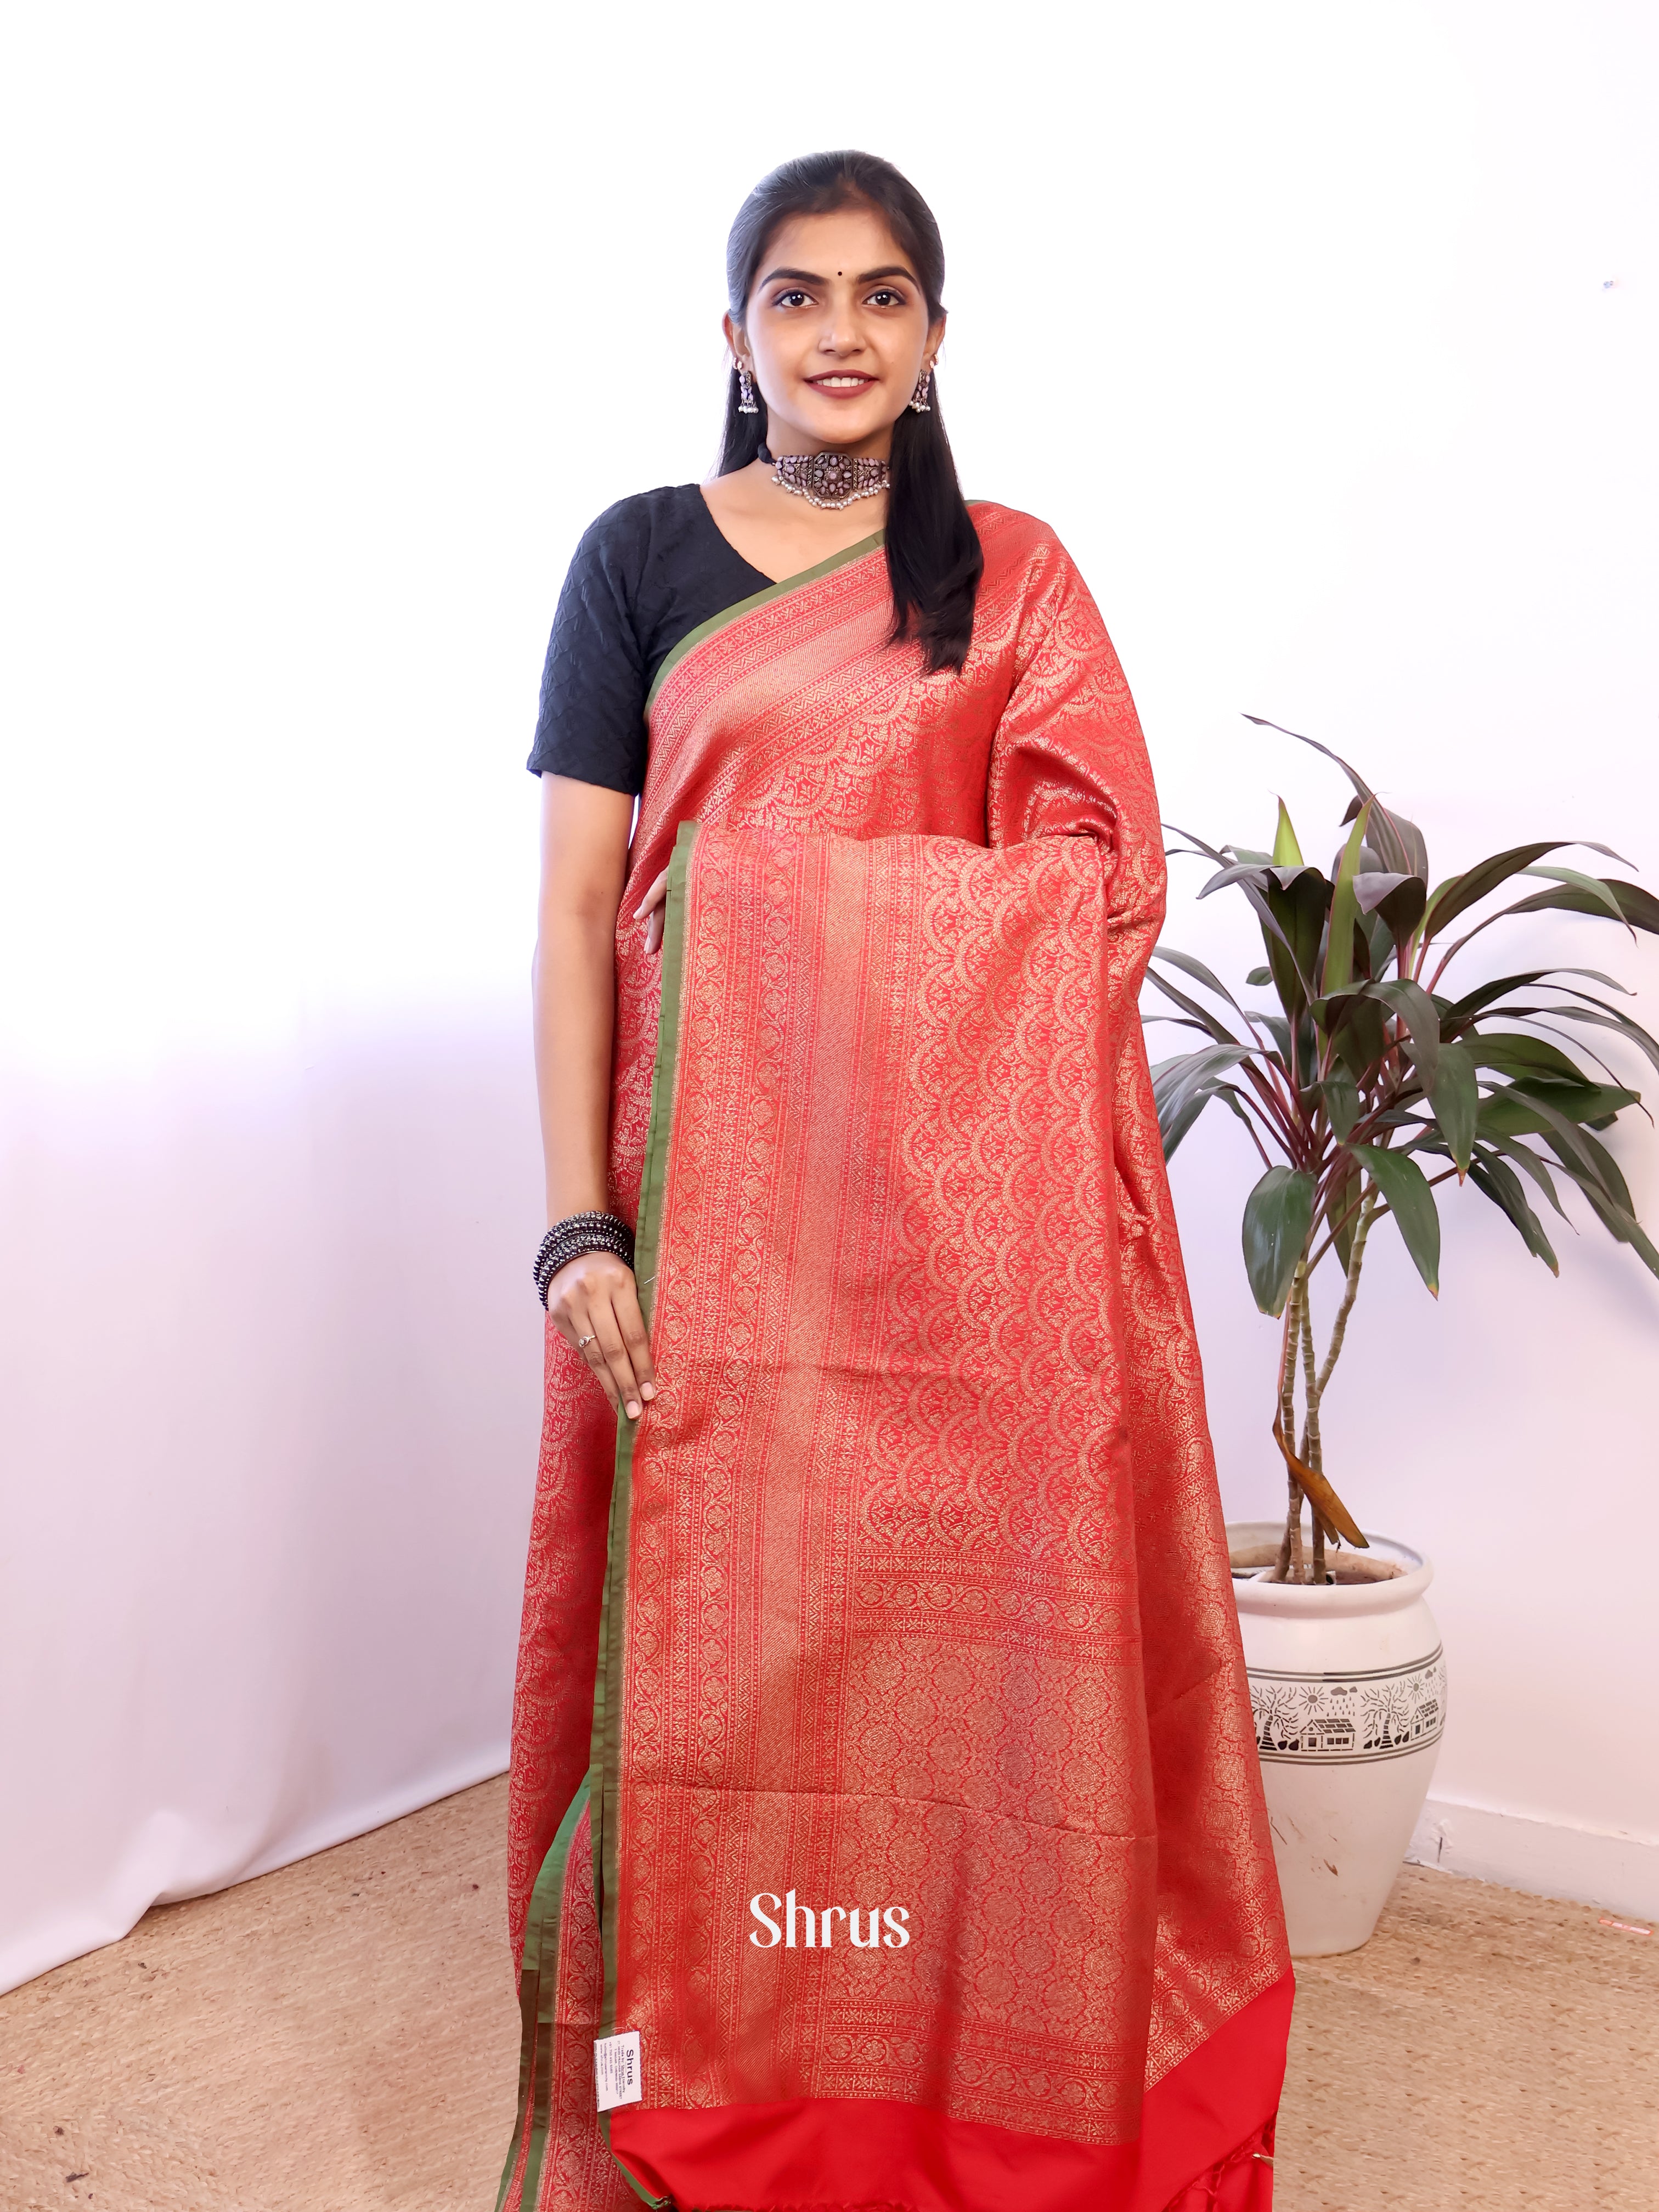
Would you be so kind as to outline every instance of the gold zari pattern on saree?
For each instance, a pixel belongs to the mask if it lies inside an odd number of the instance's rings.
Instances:
[[[641,2031],[648,2106],[684,2110],[805,2098],[899,2100],[966,2120],[1092,2146],[1133,2138],[1143,2095],[1287,1971],[1188,1304],[1134,1002],[1164,902],[1158,812],[1133,705],[1094,604],[1054,538],[1026,516],[976,507],[988,568],[963,676],[927,677],[914,646],[890,646],[884,565],[875,554],[754,608],[690,650],[660,686],[624,916],[691,822],[652,1335],[662,1391],[624,1456],[603,1694],[607,2020]],[[586,1770],[615,1424],[576,1358],[554,1337],[515,1719],[512,1876],[518,1921],[565,1808]],[[634,1218],[645,1156],[661,971],[628,921],[619,925],[611,1203]],[[786,1894],[841,1918],[830,1947],[753,1943],[752,1898]],[[906,1941],[854,1948],[847,1911],[902,1907]]]

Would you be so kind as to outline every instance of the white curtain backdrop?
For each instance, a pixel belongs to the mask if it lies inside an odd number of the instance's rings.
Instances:
[[[536,793],[522,769],[550,608],[575,535],[612,498],[704,472],[717,435],[723,233],[744,190],[787,154],[848,142],[890,154],[932,198],[951,256],[942,398],[968,486],[1052,520],[1090,576],[1137,690],[1170,816],[1212,838],[1264,841],[1279,790],[1317,848],[1342,806],[1333,772],[1238,719],[1248,708],[1334,744],[1424,824],[1443,870],[1530,834],[1602,836],[1658,876],[1656,20],[1639,0],[1332,8],[1325,1],[891,11],[877,26],[714,7],[75,4],[13,13],[0,65],[6,393],[4,789],[0,831],[4,1179],[0,1198],[0,1987],[122,1934],[146,1907],[276,1866],[500,1769],[538,1418],[538,1317],[526,1271],[541,1222],[526,1029]],[[1626,1576],[1659,1540],[1650,1416],[1659,1288],[1590,1227],[1551,1280],[1475,1194],[1451,1200],[1439,1310],[1382,1238],[1326,1426],[1332,1465],[1361,1517],[1434,1553],[1455,1692],[1436,1798],[1442,1859],[1636,1906],[1659,1900],[1659,1676],[1650,1604]],[[1271,1511],[1280,1488],[1264,1418],[1273,1336],[1247,1300],[1237,1232],[1252,1157],[1231,1124],[1190,1138],[1176,1174],[1229,1506]],[[1654,950],[1538,922],[1526,951],[1613,968],[1659,1008]],[[1170,937],[1237,969],[1249,951],[1237,922],[1179,877]],[[1650,1221],[1659,1212],[1655,1140],[1640,1127],[1614,1142]]]

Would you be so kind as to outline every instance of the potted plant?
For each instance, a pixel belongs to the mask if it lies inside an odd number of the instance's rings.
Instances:
[[[1229,1528],[1257,1732],[1293,1951],[1308,1956],[1353,1948],[1370,1936],[1426,1794],[1445,1714],[1445,1664],[1425,1595],[1432,1567],[1405,1544],[1363,1534],[1325,1470],[1320,1414],[1348,1332],[1370,1237],[1392,1220],[1430,1293],[1438,1295],[1439,1187],[1468,1182],[1500,1210],[1532,1255],[1559,1272],[1544,1221],[1571,1185],[1608,1231],[1659,1274],[1659,1254],[1638,1223],[1624,1176],[1598,1134],[1641,1101],[1592,1049],[1612,1036],[1659,1066],[1659,1043],[1610,1000],[1626,988],[1595,969],[1531,969],[1463,986],[1451,973],[1467,948],[1499,921],[1556,909],[1659,934],[1659,901],[1635,884],[1546,861],[1577,841],[1549,840],[1508,849],[1433,884],[1423,834],[1327,747],[1302,738],[1343,769],[1355,793],[1342,819],[1348,833],[1328,873],[1305,860],[1282,800],[1272,852],[1186,840],[1171,849],[1214,863],[1200,897],[1230,887],[1249,901],[1267,956],[1245,980],[1273,1003],[1246,1006],[1194,957],[1160,944],[1148,979],[1177,1012],[1151,1016],[1197,1030],[1204,1041],[1152,1070],[1166,1159],[1212,1099],[1229,1108],[1247,1130],[1264,1170],[1243,1204],[1243,1255],[1256,1306],[1283,1321],[1271,1431],[1287,1471],[1285,1521]],[[1341,1284],[1323,1348],[1318,1344],[1310,1290],[1317,1270],[1333,1260]],[[1543,880],[1493,910],[1486,902],[1520,878]]]

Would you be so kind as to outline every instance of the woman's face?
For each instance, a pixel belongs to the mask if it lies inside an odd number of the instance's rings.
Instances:
[[[772,452],[811,452],[830,447],[886,456],[892,428],[944,338],[944,317],[930,325],[923,286],[881,216],[866,206],[790,220],[767,246],[748,303],[746,329],[726,317],[726,335],[739,363],[749,367],[769,410],[768,442]]]

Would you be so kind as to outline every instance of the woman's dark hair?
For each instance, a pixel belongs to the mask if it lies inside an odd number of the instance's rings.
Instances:
[[[893,640],[915,634],[930,672],[962,667],[971,641],[975,597],[984,562],[980,540],[963,496],[940,412],[935,379],[929,411],[918,413],[907,407],[893,427],[885,549],[894,610]],[[922,283],[930,324],[943,315],[944,250],[937,222],[920,193],[893,165],[876,156],[849,150],[812,155],[785,163],[761,181],[741,206],[728,238],[726,264],[729,309],[734,323],[744,325],[749,300],[765,250],[782,224],[794,218],[865,204],[884,219]],[[757,459],[766,441],[765,400],[757,393],[757,413],[740,413],[736,368],[730,378],[720,474],[731,473]]]

